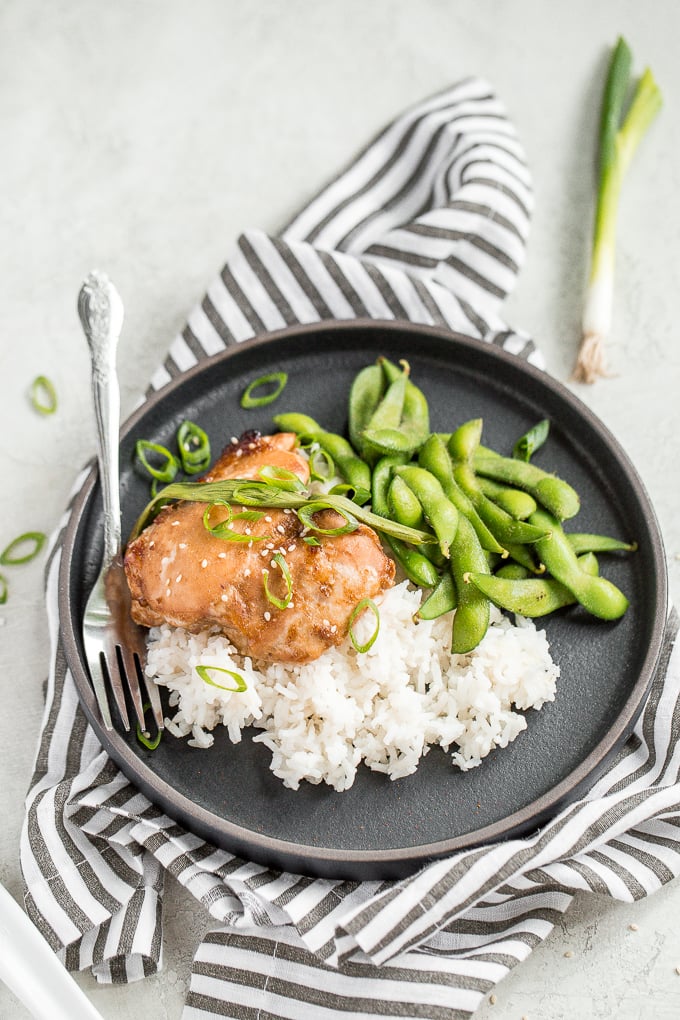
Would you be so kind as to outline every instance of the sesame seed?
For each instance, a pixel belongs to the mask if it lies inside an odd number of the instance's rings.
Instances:
[[[179,526],[180,522],[179,520],[176,520],[172,522],[172,526]]]
[[[288,515],[292,512],[290,508],[284,508],[283,511],[284,514]]]
[[[226,593],[223,593],[221,596],[221,601],[226,603],[228,601],[229,597]]]
[[[149,548],[153,548],[155,545],[155,540],[154,542],[153,540],[149,542]]]
[[[324,618],[322,622],[325,627],[329,627],[330,626],[330,622],[328,619]]]
[[[237,437],[233,436],[231,438],[231,442],[233,445],[237,445],[238,443],[238,441]]]
[[[221,552],[218,554],[218,558],[223,559],[227,558],[227,553],[225,552]]]
[[[284,526],[280,524],[278,525],[277,526],[277,531],[282,534],[285,534],[285,528],[283,527]]]
[[[187,547],[187,543],[179,543],[179,548],[182,549],[186,549]]]
[[[276,560],[272,559],[270,563],[270,565],[272,568],[276,568],[278,565]]]
[[[166,597],[170,597],[171,593],[171,589],[169,588],[167,588],[166,593]]]
[[[287,608],[292,609],[296,608],[295,607],[293,602],[291,601],[287,604]]]
[[[496,996],[492,993],[489,998],[489,1001],[490,1005],[495,1005],[497,1000]]]
[[[261,556],[265,556],[269,555],[269,552],[267,548],[260,550],[260,554]]]
[[[628,926],[630,931],[637,931],[638,929],[638,925],[634,923],[632,923]]]
[[[265,621],[269,622],[271,619],[271,614],[269,611],[265,611],[263,615],[264,615],[264,617]]]
[[[567,950],[566,952],[565,950],[564,957],[567,958],[572,958],[574,954],[573,955],[573,951],[569,950]]]
[[[256,444],[252,442],[248,444],[248,449],[251,450],[251,451],[256,449]]]
[[[203,559],[201,563],[202,568],[206,568],[208,564],[208,560],[207,559]]]
[[[250,528],[246,526],[245,530],[245,534],[250,535],[251,535],[252,532]]]
[[[331,633],[333,633],[333,634],[337,632],[337,625],[333,625],[331,628]]]
[[[177,575],[176,579],[176,583],[179,583],[182,579],[182,575],[181,573]]]
[[[270,550],[274,550],[275,546],[273,542],[271,542],[266,544],[266,549]]]
[[[243,449],[239,447],[236,451],[236,456],[240,458],[243,454]]]
[[[268,515],[266,515],[265,518],[264,518],[267,523],[271,523],[272,521],[272,517]]]
[[[680,965],[675,968],[675,970],[676,974],[680,975]]]
[[[287,551],[292,553],[293,552],[294,552],[296,548],[296,544],[292,544],[288,547]]]
[[[246,568],[243,573],[244,573],[244,576],[247,577],[251,576],[251,572],[250,568]]]

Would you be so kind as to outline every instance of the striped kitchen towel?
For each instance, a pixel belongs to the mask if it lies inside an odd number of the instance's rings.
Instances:
[[[210,1017],[269,1018],[407,1017],[449,1020],[469,1016],[492,987],[545,938],[578,890],[592,890],[628,901],[650,893],[680,873],[680,751],[680,655],[672,649],[678,619],[669,619],[666,645],[649,701],[632,737],[587,796],[529,837],[466,851],[429,865],[406,881],[380,883],[321,880],[276,872],[216,849],[174,823],[129,784],[100,747],[81,710],[58,636],[57,582],[60,554],[60,531],[54,537],[46,577],[46,597],[53,650],[42,733],[22,832],[21,855],[28,913],[71,969],[90,967],[101,982],[128,982],[154,972],[161,962],[163,881],[167,870],[203,903],[216,922],[196,951],[184,1020],[206,1020]],[[255,229],[244,234],[152,380],[152,390],[233,343],[292,324],[331,318],[402,319],[445,327],[500,346],[540,365],[540,355],[530,338],[505,326],[499,310],[522,265],[531,209],[531,182],[516,132],[488,84],[473,78],[430,98],[399,116],[275,238]]]

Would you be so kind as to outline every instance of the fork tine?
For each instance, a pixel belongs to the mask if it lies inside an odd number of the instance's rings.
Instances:
[[[129,731],[130,725],[127,708],[124,689],[119,665],[116,656],[115,648],[113,654],[106,661],[107,670],[110,684],[119,713],[125,730]]]
[[[137,720],[142,733],[147,733],[147,727],[145,721],[144,705],[140,683],[140,679],[135,658],[132,652],[124,645],[118,645],[117,649],[121,674],[124,679],[133,704]]]
[[[152,713],[157,726],[160,731],[164,728],[164,718],[159,689],[156,684],[145,676],[143,670],[140,670],[144,679],[144,685],[148,695],[151,706]]]
[[[101,654],[99,655],[90,657],[88,661],[92,683],[97,703],[105,726],[107,730],[112,730],[113,726],[107,694],[107,689],[106,678],[102,667]]]

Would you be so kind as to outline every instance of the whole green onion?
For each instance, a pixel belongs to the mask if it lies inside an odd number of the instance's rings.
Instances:
[[[597,199],[592,247],[591,268],[583,316],[582,339],[574,371],[574,379],[591,384],[599,377],[607,375],[604,347],[611,327],[614,280],[617,217],[622,183],[636,149],[663,104],[661,94],[650,70],[646,69],[637,83],[628,112],[622,120],[624,106],[629,92],[632,54],[625,40],[620,37],[612,53],[603,98],[600,122]]]
[[[24,564],[35,558],[41,550],[46,540],[46,535],[41,532],[26,532],[14,539],[4,550],[0,555],[0,562],[3,566]],[[18,555],[17,552],[24,544],[29,546],[28,551]]]
[[[30,388],[29,394],[32,407],[40,414],[47,416],[52,414],[57,410],[58,402],[56,390],[50,379],[43,375],[39,375],[33,381]]]

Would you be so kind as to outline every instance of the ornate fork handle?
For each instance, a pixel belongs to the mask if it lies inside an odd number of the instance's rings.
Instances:
[[[104,565],[109,565],[120,552],[121,538],[121,523],[119,481],[119,443],[120,395],[116,372],[116,350],[123,323],[123,303],[115,287],[103,272],[95,270],[90,273],[84,282],[78,297],[78,313],[89,347],[92,365],[92,391],[97,426],[99,470],[104,512]]]

